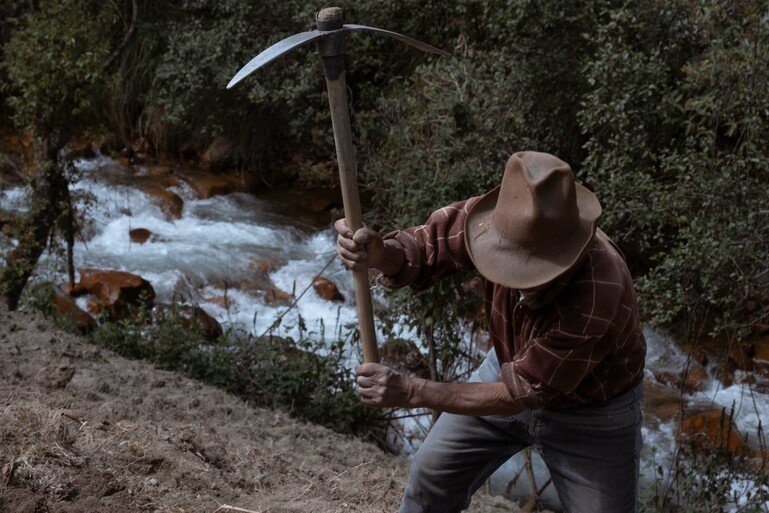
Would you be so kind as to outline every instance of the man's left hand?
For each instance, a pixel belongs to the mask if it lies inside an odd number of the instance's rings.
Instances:
[[[415,379],[377,363],[364,363],[356,368],[357,383],[359,387],[359,394],[363,403],[371,406],[383,408],[392,407],[414,407],[415,393]]]

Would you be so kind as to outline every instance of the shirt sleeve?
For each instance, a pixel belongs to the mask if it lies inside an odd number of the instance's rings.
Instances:
[[[607,337],[615,321],[618,302],[617,287],[594,287],[593,283],[578,279],[569,286],[563,297],[559,297],[555,304],[556,314],[552,323],[542,335],[528,340],[511,361],[501,365],[502,378],[512,396],[528,407],[534,409],[546,406],[555,398],[570,395],[579,385],[607,355],[612,346]]]
[[[480,197],[475,197],[468,200],[451,204],[432,213],[425,224],[388,233],[384,236],[384,240],[395,240],[405,251],[405,263],[397,274],[390,276],[382,275],[378,277],[379,283],[389,288],[400,288],[408,285],[415,290],[422,290],[428,288],[437,281],[454,273],[468,270],[474,268],[466,250],[464,232],[464,226],[468,210]]]

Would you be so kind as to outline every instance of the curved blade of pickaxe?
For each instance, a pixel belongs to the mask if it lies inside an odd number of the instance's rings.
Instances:
[[[432,46],[410,37],[394,32],[382,29],[366,26],[354,24],[346,24],[342,27],[350,31],[365,31],[383,34],[401,41],[414,47],[422,51],[443,56],[451,56],[448,52]]]
[[[245,65],[231,80],[227,86],[228,90],[256,70],[298,47],[322,37],[342,31],[374,32],[394,38],[425,52],[446,56],[451,56],[448,52],[399,33],[377,28],[354,24],[345,24],[342,29],[333,31],[325,31],[315,30],[296,34],[279,41],[260,53]]]
[[[227,85],[227,89],[231,88],[246,77],[259,68],[267,64],[280,57],[284,54],[298,47],[308,43],[314,40],[337,31],[328,32],[324,32],[316,30],[295,34],[284,39],[274,44],[260,53],[245,65],[231,80]]]

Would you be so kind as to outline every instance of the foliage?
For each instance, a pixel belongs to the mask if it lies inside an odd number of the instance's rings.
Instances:
[[[230,90],[224,88],[234,74],[260,50],[289,35],[313,28],[313,14],[319,6],[315,3],[302,0],[256,3],[246,0],[179,0],[178,15],[169,24],[167,50],[162,56],[150,102],[155,112],[159,113],[170,146],[190,138],[200,147],[219,134],[225,134],[236,143],[241,163],[257,169],[285,161],[295,152],[324,162],[332,156],[333,143],[326,103],[322,68],[313,46],[295,51],[296,55],[284,58]],[[354,111],[371,107],[379,97],[379,91],[413,69],[415,63],[426,59],[412,49],[394,45],[385,38],[353,35],[349,53],[351,97]],[[429,2],[415,11],[411,2],[402,1],[383,3],[370,0],[358,3],[347,14],[347,22],[363,21],[376,26],[397,26],[400,31],[416,33],[437,44],[450,42],[453,30],[435,20],[449,20],[452,14],[443,3]],[[326,173],[326,183],[334,175]]]
[[[102,98],[103,78],[103,64],[108,52],[108,42],[104,37],[104,30],[112,21],[109,11],[96,9],[80,0],[42,1],[34,16],[27,16],[13,32],[9,41],[4,48],[4,66],[13,87],[8,102],[13,111],[14,120],[18,126],[35,129],[42,134],[64,129],[69,130],[93,120]]]
[[[610,22],[601,27],[596,36],[598,50],[586,70],[592,86],[580,114],[581,127],[590,135],[583,169],[605,206],[604,226],[634,257],[641,271],[649,271],[638,283],[646,313],[657,323],[671,322],[690,314],[711,314],[715,329],[747,327],[769,311],[765,274],[769,236],[766,206],[769,192],[763,185],[769,176],[769,145],[763,135],[769,127],[769,53],[766,47],[769,37],[766,4],[750,2],[721,2],[701,0],[693,10],[690,2],[681,0],[613,11]]]
[[[17,20],[18,16],[31,9],[31,0],[6,0],[0,7],[0,54],[2,54],[2,49],[9,40],[12,32],[13,22]],[[7,105],[7,87],[3,87],[8,81],[7,73],[0,59],[0,120],[5,125],[11,114]]]

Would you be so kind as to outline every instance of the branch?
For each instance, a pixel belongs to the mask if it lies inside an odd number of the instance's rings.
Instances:
[[[139,15],[138,0],[132,0],[132,18],[128,29],[123,39],[119,45],[106,60],[103,66],[104,68],[108,68],[122,53],[129,42],[135,31],[138,21]]]

